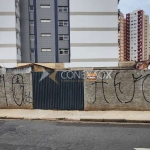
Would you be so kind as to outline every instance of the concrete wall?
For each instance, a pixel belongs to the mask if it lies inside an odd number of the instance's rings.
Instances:
[[[4,108],[7,109],[31,109],[33,108],[32,91],[32,75],[30,74],[9,74],[1,75],[0,73],[0,109]]]
[[[150,84],[150,70],[145,71],[129,70],[123,70],[119,71],[115,70],[116,71],[106,70],[108,71],[102,71],[99,73],[97,73],[99,77],[96,82],[94,80],[93,82],[85,80],[84,95],[85,101],[84,106],[85,104],[85,110],[144,110],[142,111],[150,110],[150,88],[149,90]],[[104,73],[105,72],[104,79],[101,78]]]

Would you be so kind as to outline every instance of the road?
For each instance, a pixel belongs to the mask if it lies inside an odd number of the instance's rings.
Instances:
[[[64,123],[44,121],[38,121],[16,120],[0,120],[0,150],[134,150],[134,148],[150,148],[150,125],[140,125],[118,124],[107,124],[85,123]]]

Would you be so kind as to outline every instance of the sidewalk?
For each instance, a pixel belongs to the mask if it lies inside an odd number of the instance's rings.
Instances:
[[[15,109],[0,109],[0,119],[20,119],[39,120],[47,120],[56,121],[60,120],[69,121],[80,121],[99,122],[121,122],[140,123],[150,123],[150,111],[61,111],[43,110],[29,110],[19,109],[21,110]]]

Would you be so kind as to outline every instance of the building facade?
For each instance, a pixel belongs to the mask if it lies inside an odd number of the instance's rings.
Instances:
[[[148,60],[149,56],[148,47],[148,30],[149,17],[145,15],[144,11],[142,10],[136,10],[126,15],[126,47],[127,57],[127,61],[139,61]]]
[[[2,40],[0,40],[0,49],[7,58],[3,61],[4,57],[0,58],[1,62],[5,62],[16,63],[21,61],[23,63],[65,63],[65,67],[117,67],[119,59],[118,40],[118,0],[91,0],[25,0],[21,0],[19,5],[19,0],[0,0],[0,21],[3,22],[0,26],[0,33]],[[11,51],[12,55],[8,55]],[[20,34],[21,36],[21,43],[20,40]],[[8,3],[10,4],[8,7]]]
[[[118,0],[81,0],[70,0],[70,43],[71,53],[70,62],[69,64],[65,64],[66,67],[107,67],[118,66],[119,57],[118,38]]]
[[[22,54],[22,62],[34,62],[47,63],[70,62],[70,31],[69,10],[69,0],[28,0],[24,1],[20,1],[21,13],[21,30]]]
[[[0,66],[5,67],[11,67],[16,66],[18,62],[21,62],[21,51],[20,32],[20,19],[19,4],[19,0],[0,0]]]
[[[149,60],[150,58],[150,23],[149,25]]]
[[[145,17],[144,20],[144,58],[142,59],[147,60],[149,59],[149,16],[147,15],[143,16]]]
[[[119,28],[118,32],[119,32],[118,36],[119,50],[119,61],[125,61],[126,59],[125,44],[125,20],[124,22],[125,19],[123,14],[119,9],[118,16],[118,26]]]

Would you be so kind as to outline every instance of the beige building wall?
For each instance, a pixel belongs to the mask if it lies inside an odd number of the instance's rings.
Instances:
[[[126,27],[126,19],[124,19],[124,61],[127,61],[127,43],[126,38],[127,40]]]
[[[150,23],[149,25],[149,29],[148,34],[149,32],[148,37],[148,41],[149,39],[148,43],[149,42],[148,46],[149,44],[149,59],[150,57]]]
[[[118,22],[119,26],[119,32],[118,36],[119,42],[119,61],[125,61],[125,34],[124,36],[125,32],[125,27],[124,20],[124,16],[122,12],[119,12],[119,19],[118,17],[119,24]]]
[[[144,57],[143,55],[144,59],[144,60],[148,60],[149,58],[149,17],[150,16],[146,15],[144,17]]]

